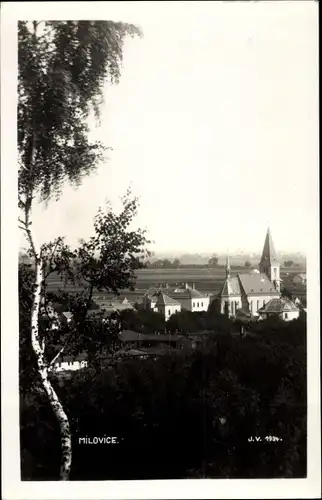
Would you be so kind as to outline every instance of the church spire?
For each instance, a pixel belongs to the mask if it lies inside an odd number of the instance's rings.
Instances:
[[[280,265],[278,261],[274,245],[271,234],[270,228],[268,227],[266,235],[263,249],[261,259],[259,264],[259,268],[260,272],[266,274],[271,282],[273,283],[277,291],[280,291],[280,281],[281,283],[280,274]]]
[[[229,279],[230,277],[231,268],[230,267],[230,260],[229,253],[227,253],[226,264],[226,278]]]
[[[271,265],[277,263],[277,258],[275,249],[271,234],[270,227],[268,227],[265,240],[261,258],[260,265]]]

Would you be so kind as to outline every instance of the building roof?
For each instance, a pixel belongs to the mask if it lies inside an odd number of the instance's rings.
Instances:
[[[276,295],[277,298],[281,295],[275,288],[266,275],[262,273],[258,274],[250,273],[243,273],[241,274],[237,274],[237,276],[231,277],[226,278],[220,293],[220,296],[225,297],[236,296],[240,296],[242,291],[247,295]]]
[[[72,319],[73,318],[73,314],[69,311],[66,311],[62,312],[62,315],[68,320]]]
[[[156,302],[156,306],[169,306],[176,305],[180,306],[182,304],[175,299],[171,297],[160,291],[156,294],[157,301]]]
[[[241,293],[239,280],[238,280],[237,276],[233,277],[227,277],[220,292],[220,296],[240,296]]]
[[[159,289],[155,287],[151,287],[145,294],[144,296],[150,299],[154,296],[159,292]]]
[[[141,353],[141,355],[150,356],[157,356],[166,354],[173,351],[173,349],[170,350],[167,346],[163,346],[159,347],[154,347],[142,348]]]
[[[135,341],[136,341],[142,338],[142,334],[141,333],[130,330],[122,330],[119,335],[121,339],[122,340],[126,342]]]
[[[168,295],[178,300],[183,299],[202,299],[207,298],[210,296],[206,293],[200,292],[199,290],[192,288],[188,287],[186,288],[177,288],[167,291]]]
[[[136,309],[127,300],[119,301],[102,301],[98,302],[101,311],[109,312],[124,311],[122,310],[132,309],[130,310]]]
[[[71,363],[77,362],[86,361],[88,357],[87,353],[86,352],[82,352],[77,355],[71,355],[65,354],[67,355],[62,354],[58,357],[55,363],[56,364],[58,364],[64,362],[73,362]]]
[[[129,342],[142,340],[143,341],[168,342],[175,342],[179,340],[183,335],[163,334],[145,334],[137,332],[130,330],[122,330],[119,335],[121,339],[125,342]]]
[[[267,294],[269,295],[276,294],[279,298],[280,294],[275,288],[266,275],[262,273],[258,274],[250,274],[252,273],[246,274],[238,274],[237,276],[239,280],[241,286],[247,295],[252,295],[252,294],[256,295]]]
[[[159,342],[175,342],[181,339],[183,335],[167,334],[141,334],[140,340],[141,339],[142,340]]]
[[[258,311],[261,313],[273,313],[292,312],[297,311],[299,310],[297,306],[290,300],[286,298],[276,298],[272,299],[264,306]]]
[[[116,351],[115,355],[117,355],[127,357],[143,356],[145,353],[140,349],[135,349],[129,348],[131,349],[121,349],[117,351]]]
[[[269,265],[273,264],[278,263],[277,256],[272,238],[271,233],[269,228],[268,227],[265,240],[261,258],[260,263],[260,265]]]

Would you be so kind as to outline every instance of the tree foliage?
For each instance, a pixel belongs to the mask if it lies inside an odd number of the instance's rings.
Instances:
[[[208,266],[212,268],[218,266],[219,258],[214,255],[214,256],[211,257],[208,262]]]
[[[78,184],[84,176],[91,172],[101,158],[104,149],[101,144],[90,141],[87,119],[92,108],[99,116],[99,105],[102,100],[103,85],[106,80],[112,83],[118,82],[121,72],[123,53],[123,45],[125,37],[140,34],[139,29],[132,25],[107,21],[55,21],[33,22],[19,21],[18,26],[18,144],[20,165],[19,180],[20,204],[25,203],[38,189],[45,200],[53,194],[58,194],[65,180]]]
[[[162,356],[156,360],[141,360],[123,361],[112,368],[93,375],[90,371],[76,374],[68,381],[60,380],[61,396],[71,418],[71,426],[74,439],[74,458],[71,478],[77,480],[213,478],[259,478],[306,477],[306,342],[305,322],[296,320],[287,324],[264,322],[254,325],[253,335],[242,339],[225,333],[214,336],[212,343],[205,343],[203,350]],[[53,462],[59,460],[54,442],[49,443],[51,431],[36,425],[23,433],[23,443],[28,443],[33,437],[34,447],[28,446],[35,464],[29,478],[55,479]],[[119,440],[116,446],[94,446],[79,444],[79,437],[106,436],[106,429]],[[37,406],[25,405],[24,410],[31,415],[39,411],[45,412],[44,403],[38,396]],[[39,450],[41,439],[46,439],[52,454],[47,453],[46,459]],[[251,443],[247,440],[252,436],[262,437],[261,443]],[[266,435],[281,438],[277,443],[265,440]],[[42,474],[34,468],[40,461],[43,465]]]
[[[64,275],[66,280],[82,278],[90,283],[90,297],[79,297],[78,304],[80,313],[76,319],[73,338],[82,321],[86,321],[86,310],[91,304],[91,284],[94,280],[98,287],[118,285],[122,280],[131,281],[131,266],[135,266],[135,249],[142,235],[136,241],[134,232],[129,236],[123,249],[119,247],[123,267],[110,278],[106,278],[107,264],[97,261],[94,256],[94,247],[102,257],[103,248],[108,248],[108,238],[104,237],[104,229],[97,238],[80,247],[77,258],[61,238],[40,247],[32,223],[32,209],[36,196],[40,195],[40,200],[47,200],[54,195],[59,196],[63,185],[66,180],[77,186],[83,177],[94,170],[103,153],[104,146],[89,139],[88,117],[93,110],[99,118],[104,81],[118,82],[121,69],[124,37],[140,33],[133,25],[104,21],[66,21],[32,22],[20,21],[18,25],[18,149],[19,155],[18,204],[23,213],[19,223],[27,238],[34,271],[31,298],[29,334],[31,346],[35,357],[37,372],[60,429],[61,459],[61,479],[65,480],[69,478],[72,455],[70,427],[68,417],[48,376],[50,365],[47,354],[51,347],[50,336],[57,330],[50,326],[50,317],[45,297],[46,279],[53,269]],[[103,225],[108,214],[99,213],[95,222],[98,227]],[[109,271],[113,271],[118,263],[114,253]],[[48,315],[44,326],[41,315],[41,308]],[[121,221],[121,228],[128,223]],[[123,230],[121,240],[126,237]],[[124,213],[132,212],[130,207]]]

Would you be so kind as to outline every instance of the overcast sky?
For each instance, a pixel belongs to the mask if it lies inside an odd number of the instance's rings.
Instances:
[[[123,76],[118,86],[106,88],[100,128],[92,122],[92,135],[113,148],[108,161],[77,190],[66,188],[59,202],[51,202],[47,209],[38,206],[34,211],[34,220],[43,241],[64,234],[72,245],[91,234],[93,218],[99,206],[108,198],[118,207],[117,200],[132,182],[132,191],[142,199],[136,224],[149,229],[149,235],[155,242],[154,251],[192,252],[251,251],[261,251],[268,223],[271,228],[277,250],[305,251],[310,237],[310,221],[314,213],[314,193],[312,189],[317,167],[317,18],[311,2],[257,3],[181,2],[171,9],[171,3],[152,8],[141,2],[126,21],[139,22],[144,34],[143,39],[130,40],[125,44]]]

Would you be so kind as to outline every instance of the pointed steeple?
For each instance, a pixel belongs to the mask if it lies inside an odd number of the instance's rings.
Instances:
[[[230,267],[230,258],[228,253],[227,252],[226,265],[226,278],[229,279],[230,277],[231,268]]]
[[[259,268],[260,272],[266,274],[269,279],[274,285],[277,291],[280,291],[280,281],[281,283],[280,274],[280,265],[277,258],[276,252],[271,235],[270,228],[268,227],[265,240],[262,254],[261,259],[259,264]]]
[[[270,228],[268,227],[265,240],[261,258],[260,263],[260,265],[270,265],[274,264],[278,262],[274,245],[271,234]]]

